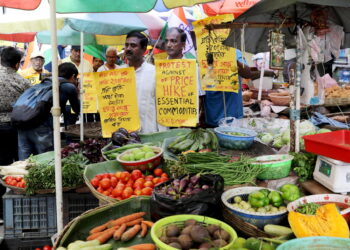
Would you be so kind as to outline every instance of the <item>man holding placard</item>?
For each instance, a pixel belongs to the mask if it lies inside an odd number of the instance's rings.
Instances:
[[[155,67],[145,61],[143,56],[146,51],[148,43],[148,40],[146,36],[139,32],[131,32],[127,34],[125,45],[125,55],[129,64],[121,67],[134,67],[135,71],[137,91],[137,97],[139,114],[141,125],[141,133],[152,133],[166,130],[167,128],[162,126],[157,123],[156,112],[155,87]]]

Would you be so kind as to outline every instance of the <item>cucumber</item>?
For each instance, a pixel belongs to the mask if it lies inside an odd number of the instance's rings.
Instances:
[[[282,236],[291,234],[294,232],[291,229],[291,228],[283,226],[270,224],[266,224],[264,227],[264,230],[265,232],[275,236]]]
[[[178,143],[180,143],[180,142],[185,140],[187,135],[183,135],[181,136],[180,136],[177,138],[172,142],[168,145],[168,148],[172,148],[174,146]]]

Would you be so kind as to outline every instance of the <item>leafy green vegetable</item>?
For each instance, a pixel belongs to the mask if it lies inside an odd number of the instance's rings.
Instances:
[[[296,210],[296,212],[298,212],[304,214],[311,215],[315,215],[317,210],[321,205],[320,205],[316,203],[310,202],[312,203],[303,204],[299,206]]]
[[[295,173],[300,177],[299,180],[303,182],[309,179],[312,179],[312,177],[316,162],[316,155],[309,153],[303,153],[301,152],[297,153],[291,152],[290,154],[294,156],[294,158],[292,162],[292,168]]]

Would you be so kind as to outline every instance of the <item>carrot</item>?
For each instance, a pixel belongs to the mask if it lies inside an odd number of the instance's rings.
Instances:
[[[111,220],[101,225],[94,228],[89,231],[89,234],[93,234],[99,232],[100,232],[106,229],[108,226],[113,220]]]
[[[130,240],[140,231],[141,227],[138,223],[137,225],[135,225],[122,234],[121,239],[123,241],[128,241]]]
[[[113,221],[109,224],[109,227],[112,227],[118,225],[122,225],[120,224],[126,223],[130,221],[135,220],[145,215],[147,213],[143,212],[137,212],[139,213],[135,213],[125,216],[121,217]]]
[[[96,238],[100,243],[101,244],[103,244],[112,237],[116,229],[120,227],[118,226],[115,227],[113,227],[108,229],[104,231]]]
[[[90,235],[85,239],[88,241],[96,239],[97,237],[103,233],[103,230],[102,232],[98,232]]]
[[[147,233],[147,225],[145,223],[141,223],[141,235],[140,233],[141,237],[145,237]]]
[[[156,250],[156,246],[154,244],[150,243],[142,243],[144,244],[140,244],[127,247],[134,250]]]
[[[150,221],[145,221],[145,220],[140,223],[142,223],[146,224],[148,227],[152,227],[154,224],[154,223]]]
[[[126,224],[123,224],[114,232],[113,237],[115,240],[120,240],[120,239],[122,235],[125,231],[127,227]]]
[[[138,218],[138,219],[130,221],[126,223],[125,222],[126,226],[133,226],[137,224],[139,224],[145,219],[141,218]]]

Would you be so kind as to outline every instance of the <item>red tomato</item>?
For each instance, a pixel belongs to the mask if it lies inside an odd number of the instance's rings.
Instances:
[[[13,178],[10,182],[11,187],[12,186],[16,186],[17,185],[17,181],[14,179]]]
[[[164,171],[160,168],[156,168],[155,170],[154,168],[153,174],[156,176],[161,176],[163,172]]]
[[[139,194],[140,196],[142,192],[142,188],[138,188],[134,189],[134,194],[138,196]]]
[[[99,174],[94,177],[98,179],[98,180],[102,180],[103,178],[102,174]]]
[[[103,193],[104,189],[102,187],[98,187],[97,190],[99,193]]]
[[[44,250],[50,250],[53,248],[51,246],[47,245],[46,245],[41,249]]]
[[[129,179],[125,186],[126,187],[131,187],[132,189],[134,182],[132,179]]]
[[[109,173],[104,173],[103,175],[102,173],[102,178],[110,178],[110,177]]]
[[[147,181],[144,183],[144,187],[148,187],[153,188],[154,187],[154,183],[151,181]]]
[[[103,189],[107,189],[111,186],[111,182],[109,178],[104,178],[100,181],[100,185]]]
[[[123,190],[122,194],[122,198],[125,199],[129,198],[132,194],[133,196],[133,192],[134,192],[132,188],[131,187],[127,187]]]
[[[146,181],[152,181],[154,177],[155,176],[149,175],[144,178]]]
[[[119,171],[115,173],[115,175],[118,179],[119,181],[121,177],[121,173],[123,173]]]
[[[22,180],[22,177],[15,177],[16,181],[19,182]]]
[[[35,250],[43,250],[40,248],[35,248]]]
[[[111,181],[111,185],[113,188],[116,187],[117,183],[118,185],[118,181],[117,176],[116,178],[114,174],[113,177],[112,175],[110,179]]]
[[[109,173],[109,177],[111,178],[116,176],[115,175],[114,173]]]
[[[95,188],[99,186],[99,180],[96,176],[90,181],[93,187],[95,187]]]
[[[108,190],[106,190],[101,193],[107,196],[111,195],[110,194],[110,191]]]
[[[141,171],[139,170],[133,170],[131,173],[131,179],[135,181],[136,180],[140,178],[142,178],[143,175]]]
[[[143,187],[143,182],[136,182],[138,181],[134,182],[133,186],[134,190],[136,188],[140,188],[141,190],[144,186]]]
[[[160,183],[160,179],[161,178],[157,177],[152,180],[152,181],[155,186],[157,184]]]
[[[118,189],[116,188],[114,188],[111,193],[114,197],[118,197],[120,194]]]
[[[142,195],[151,195],[153,190],[153,189],[149,187],[146,187],[142,189],[141,192]]]
[[[166,177],[160,177],[159,183],[164,183],[162,182],[168,181],[168,178]]]
[[[124,182],[126,183],[130,178],[131,176],[129,172],[125,171],[124,170],[121,174],[121,175],[120,179]]]
[[[167,174],[168,173],[163,173],[162,172],[161,177],[164,177],[169,178]]]

